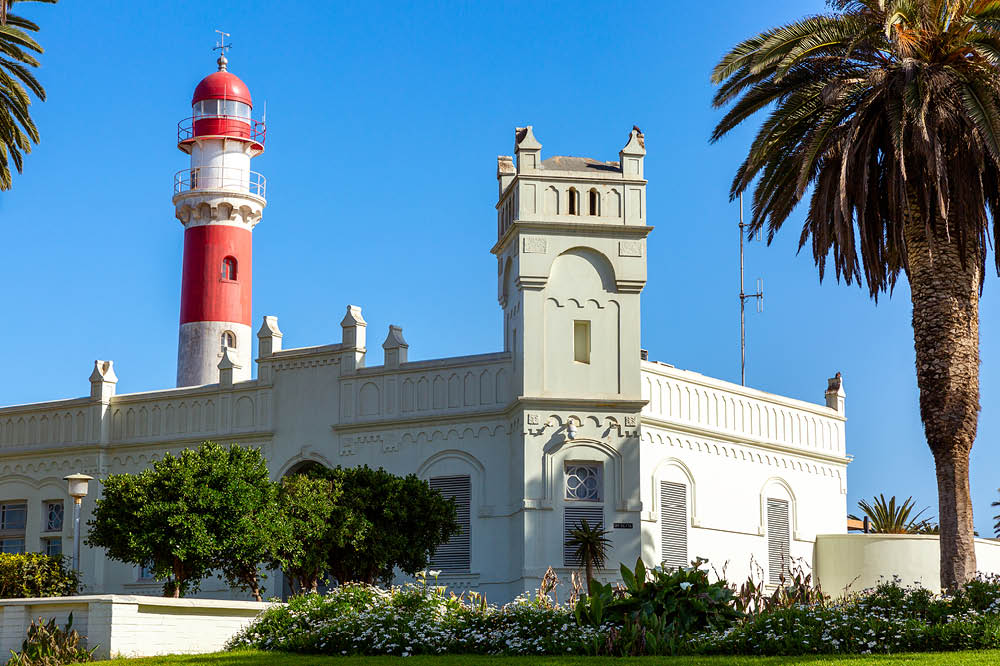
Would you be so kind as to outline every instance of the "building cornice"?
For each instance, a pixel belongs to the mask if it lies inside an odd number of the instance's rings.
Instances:
[[[634,400],[615,398],[574,398],[519,396],[515,401],[515,406],[523,408],[550,408],[559,409],[564,411],[586,409],[598,411],[638,412],[649,402],[643,399]]]
[[[44,402],[13,405],[0,407],[0,417],[17,415],[19,414],[40,412],[50,410],[57,410],[81,407],[87,407],[101,402],[90,397],[80,397]]]
[[[584,233],[594,236],[604,236],[610,238],[644,238],[655,228],[652,226],[597,223],[534,221],[517,220],[512,223],[509,228],[491,249],[491,253],[498,254],[517,233],[526,232],[543,234],[548,233]]]
[[[412,372],[419,372],[428,370],[487,365],[510,360],[511,356],[510,352],[494,352],[494,353],[423,360],[412,362],[401,363],[398,367],[387,368],[383,365],[371,366],[359,368],[352,374],[343,375],[342,379],[348,380],[354,377],[369,377],[383,375],[402,375]]]
[[[373,420],[358,422],[332,424],[331,429],[337,433],[348,433],[364,431],[404,428],[425,424],[446,425],[484,420],[506,419],[512,408],[508,406],[503,408],[489,411],[474,411],[445,415],[431,415],[408,418]]]

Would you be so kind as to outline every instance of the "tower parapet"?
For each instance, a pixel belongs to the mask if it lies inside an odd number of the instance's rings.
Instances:
[[[250,379],[253,338],[251,329],[252,291],[252,228],[260,221],[265,203],[265,177],[251,169],[251,159],[264,151],[265,124],[252,118],[252,98],[244,82],[228,71],[224,53],[218,60],[219,70],[202,79],[192,97],[192,116],[178,125],[178,148],[190,156],[190,167],[177,173],[174,180],[175,217],[185,226],[185,233],[177,377],[177,387],[220,382],[220,362],[228,355],[226,377],[238,382]]]

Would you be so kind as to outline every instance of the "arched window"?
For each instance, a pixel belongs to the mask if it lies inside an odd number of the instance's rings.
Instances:
[[[237,345],[236,342],[236,338],[235,334],[231,331],[226,331],[222,333],[221,340],[221,344],[224,351],[226,348],[235,349]]]
[[[570,188],[568,194],[568,214],[573,215],[580,215],[579,196],[579,192],[574,188]]]
[[[223,259],[222,266],[222,278],[228,280],[237,280],[237,260],[230,256]]]
[[[592,216],[600,216],[600,197],[598,191],[593,187],[589,192],[589,214]]]

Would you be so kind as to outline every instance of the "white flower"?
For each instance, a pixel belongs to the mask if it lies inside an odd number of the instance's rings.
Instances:
[[[692,587],[692,583],[688,582],[683,582],[679,584],[680,589],[685,590],[685,591]]]

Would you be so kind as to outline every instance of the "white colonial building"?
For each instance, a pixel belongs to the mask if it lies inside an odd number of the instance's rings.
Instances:
[[[502,601],[535,588],[550,565],[565,579],[575,564],[565,546],[565,532],[582,517],[611,529],[612,562],[683,565],[700,555],[734,581],[746,577],[754,560],[772,582],[789,555],[811,561],[817,533],[846,533],[846,470],[844,393],[838,377],[830,382],[822,405],[762,392],[647,359],[640,342],[641,295],[647,276],[647,236],[653,229],[647,210],[644,135],[634,127],[615,161],[556,156],[545,159],[530,126],[515,130],[515,157],[499,156],[496,245],[498,300],[503,313],[504,349],[478,355],[410,361],[402,329],[391,326],[378,352],[370,349],[361,307],[347,305],[341,341],[311,340],[314,346],[285,347],[276,316],[265,316],[256,333],[256,355],[250,333],[251,230],[264,214],[263,178],[250,171],[250,159],[264,149],[264,128],[250,119],[250,93],[222,64],[195,92],[193,120],[182,124],[178,143],[193,161],[175,180],[175,212],[186,228],[177,388],[119,395],[111,361],[96,361],[85,398],[0,408],[0,549],[70,553],[73,529],[64,517],[66,474],[137,472],[159,457],[209,439],[262,447],[275,480],[308,464],[382,467],[395,474],[415,473],[458,500],[465,533],[440,549],[434,560],[442,581]],[[136,567],[108,560],[102,550],[84,548],[81,568],[92,593],[157,593],[160,587]],[[231,595],[212,579],[202,589],[207,596]],[[85,522],[100,487],[93,487],[83,506]]]

